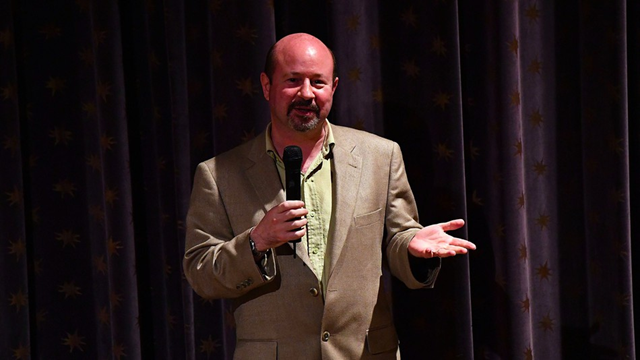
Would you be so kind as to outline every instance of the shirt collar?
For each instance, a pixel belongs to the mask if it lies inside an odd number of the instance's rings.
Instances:
[[[323,158],[327,158],[331,153],[332,150],[335,145],[335,142],[330,122],[327,120],[325,120],[325,137],[321,151]],[[269,123],[265,132],[266,153],[276,161],[281,160],[273,144],[271,136],[271,123]]]

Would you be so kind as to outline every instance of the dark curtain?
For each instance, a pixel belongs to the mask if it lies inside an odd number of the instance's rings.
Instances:
[[[435,289],[411,291],[391,278],[396,319],[404,359],[635,359],[634,294],[632,236],[639,228],[640,72],[640,4],[636,1],[395,0],[313,1],[309,0],[55,1],[4,0],[0,6],[0,359],[230,359],[235,345],[233,316],[226,301],[207,301],[192,292],[182,273],[185,219],[196,164],[258,135],[270,120],[258,81],[268,46],[291,32],[308,32],[322,39],[337,54],[339,82],[331,122],[362,129],[396,140],[403,149],[408,174],[424,224],[464,217],[468,225],[453,234],[474,241],[479,249],[467,256],[445,259]]]

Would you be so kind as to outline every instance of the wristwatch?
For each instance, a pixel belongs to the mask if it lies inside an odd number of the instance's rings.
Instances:
[[[249,242],[251,250],[252,253],[255,261],[257,262],[263,260],[267,252],[268,251],[258,251],[254,242],[253,239],[249,238]]]

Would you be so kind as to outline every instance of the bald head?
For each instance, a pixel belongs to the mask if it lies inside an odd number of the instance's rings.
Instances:
[[[271,46],[267,53],[264,70],[265,74],[268,76],[269,80],[272,80],[273,74],[279,57],[284,56],[289,53],[290,49],[301,44],[306,44],[310,45],[318,51],[322,52],[326,52],[327,56],[331,56],[333,64],[333,80],[335,80],[337,76],[336,60],[332,51],[319,39],[309,34],[303,33],[294,33],[284,37]]]

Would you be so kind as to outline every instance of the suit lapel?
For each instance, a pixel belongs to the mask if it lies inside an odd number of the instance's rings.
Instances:
[[[336,139],[336,145],[334,149],[334,180],[333,187],[335,195],[333,205],[334,209],[333,222],[330,232],[327,253],[330,257],[329,270],[327,280],[328,281],[338,261],[347,237],[352,221],[354,214],[354,210],[356,205],[361,173],[361,158],[355,150],[356,145],[350,142],[348,138],[342,138],[338,135],[342,132],[336,130],[334,125],[334,136]]]
[[[264,213],[286,200],[286,195],[276,166],[272,158],[266,152],[265,134],[263,131],[252,144],[248,157],[252,164],[244,171],[260,201],[263,206]],[[301,241],[295,247],[296,254],[307,266],[311,266],[310,260],[306,249]],[[286,245],[293,249],[293,244],[290,243]]]

